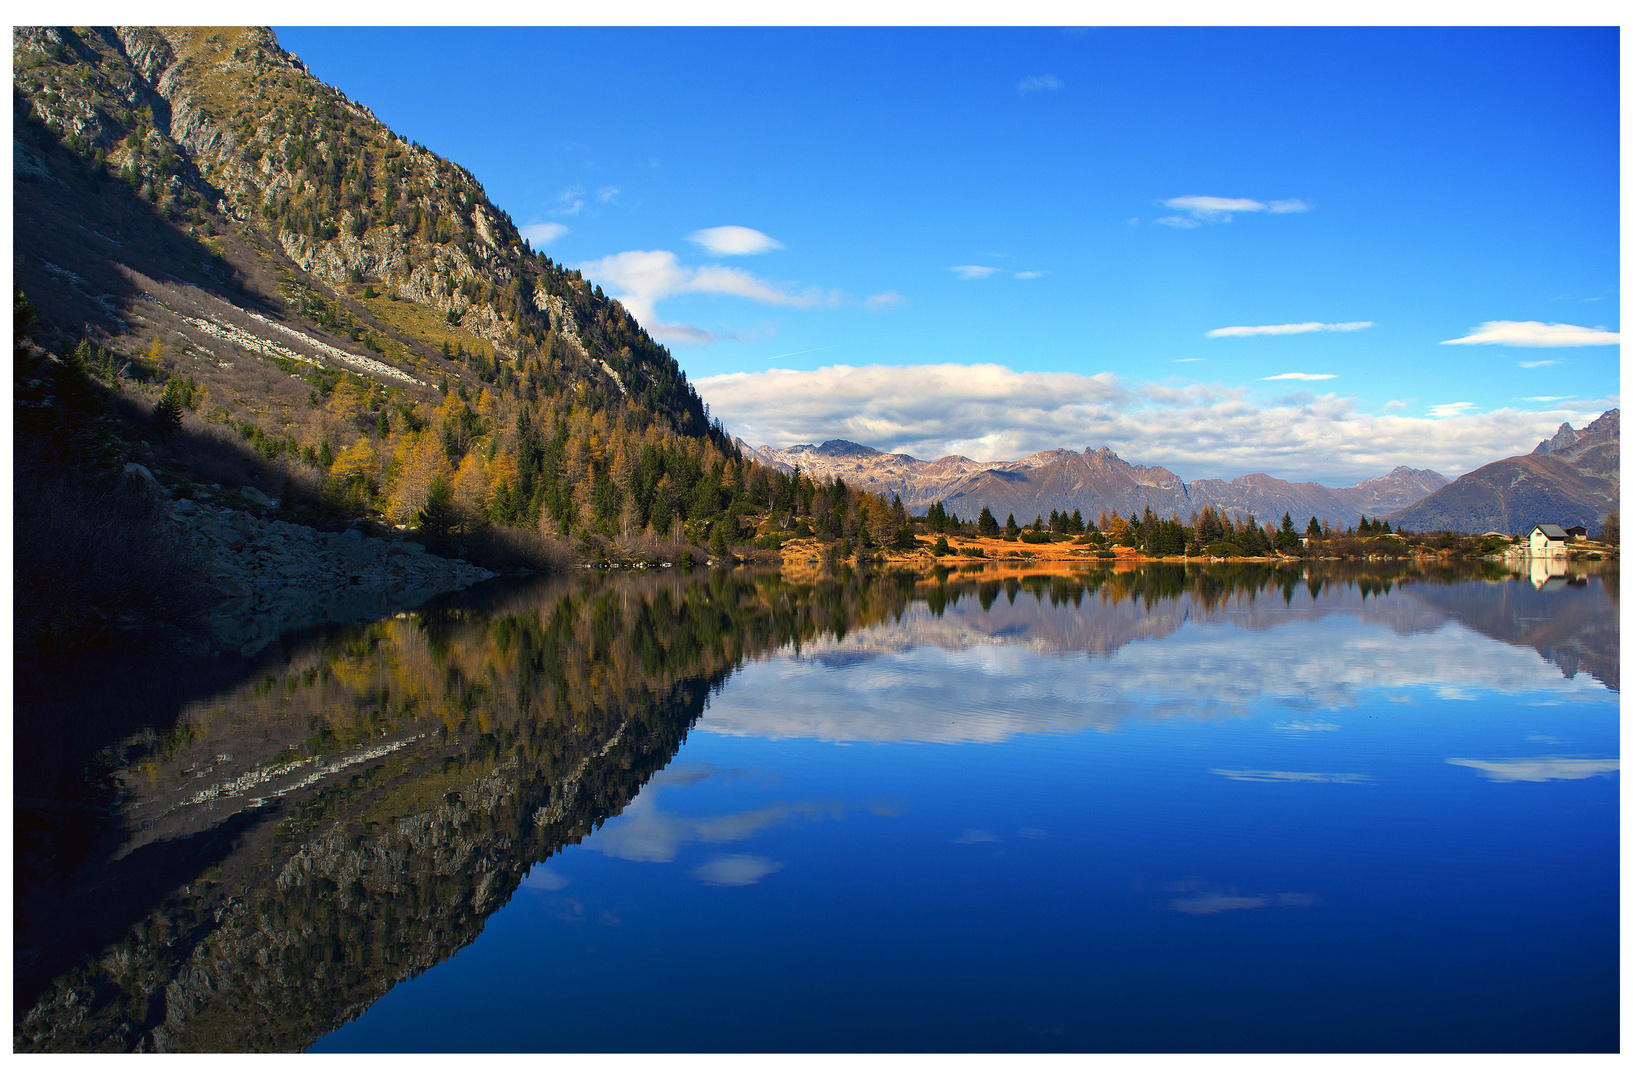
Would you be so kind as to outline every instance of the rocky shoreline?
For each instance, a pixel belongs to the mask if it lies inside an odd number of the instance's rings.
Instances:
[[[194,487],[190,497],[176,497],[165,509],[202,585],[213,595],[209,626],[213,647],[254,655],[285,632],[323,624],[380,618],[421,604],[440,593],[460,589],[496,576],[494,572],[460,559],[450,559],[427,553],[420,543],[365,536],[355,528],[334,534],[260,515],[233,502],[268,510],[277,503],[254,487],[232,492]],[[164,497],[168,495],[141,465],[129,469]]]

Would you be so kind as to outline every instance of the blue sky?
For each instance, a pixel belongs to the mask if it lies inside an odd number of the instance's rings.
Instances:
[[[552,258],[584,269],[667,343],[728,427],[757,445],[844,437],[929,458],[950,451],[992,461],[1050,448],[1110,445],[1129,460],[1171,467],[1188,480],[1261,469],[1291,478],[1347,482],[1405,464],[1455,473],[1530,447],[1565,420],[1578,424],[1619,403],[1619,58],[1616,30],[912,29],[278,29],[280,42],[397,131],[464,165]]]

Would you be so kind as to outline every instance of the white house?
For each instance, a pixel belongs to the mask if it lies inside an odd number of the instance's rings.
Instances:
[[[1565,555],[1567,546],[1567,533],[1556,524],[1547,523],[1534,526],[1528,537],[1529,548],[1532,555]]]

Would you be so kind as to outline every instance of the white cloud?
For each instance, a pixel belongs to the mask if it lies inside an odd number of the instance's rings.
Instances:
[[[1465,401],[1433,405],[1428,410],[1430,416],[1438,419],[1459,416],[1475,408],[1475,403]]]
[[[1182,212],[1183,216],[1157,218],[1156,223],[1179,228],[1192,228],[1204,224],[1222,223],[1231,221],[1236,213],[1249,213],[1266,212],[1277,214],[1307,212],[1309,205],[1300,199],[1271,200],[1267,203],[1252,199],[1190,195],[1162,200],[1161,205]]]
[[[644,251],[627,251],[584,263],[580,270],[612,293],[653,336],[670,344],[705,345],[723,336],[692,325],[666,323],[659,319],[654,307],[659,301],[681,294],[706,294],[729,295],[772,306],[812,308],[837,306],[840,296],[811,286],[797,291],[763,280],[738,268],[721,266],[684,267],[674,253],[666,250]]]
[[[604,203],[609,203],[613,202],[621,190],[614,186],[607,186],[599,189],[596,193],[597,201]]]
[[[1562,365],[1564,361],[1556,359],[1550,359],[1548,360],[1524,361],[1519,362],[1518,366],[1524,369],[1532,369]]]
[[[783,369],[715,375],[697,380],[698,389],[727,427],[754,445],[780,446],[842,438],[927,459],[959,453],[981,461],[1014,460],[1042,449],[1109,445],[1130,462],[1167,466],[1185,478],[1232,477],[1259,470],[1290,479],[1345,483],[1384,474],[1402,463],[1454,475],[1501,458],[1528,452],[1565,422],[1580,426],[1618,403],[1614,398],[1534,411],[1511,407],[1431,418],[1359,411],[1352,399],[1331,394],[1264,402],[1245,388],[1203,382],[1177,386],[1125,382],[1112,373],[1017,372],[997,364],[827,366],[806,372]]]
[[[985,279],[1001,273],[1007,273],[999,268],[983,265],[959,265],[946,268],[962,280],[970,280]],[[1033,280],[1048,275],[1048,270],[1028,270],[1017,272],[1008,272],[1010,276],[1017,280]]]
[[[742,256],[758,254],[785,247],[782,243],[755,229],[743,226],[727,225],[696,230],[688,236],[689,240],[713,254]]]
[[[1167,362],[1174,363],[1187,363],[1204,362],[1204,358],[1191,357],[1189,358],[1179,358],[1173,359]]]
[[[1260,381],[1278,381],[1283,380],[1306,381],[1321,381],[1328,380],[1338,377],[1334,374],[1322,373],[1287,372],[1271,376],[1262,377]]]
[[[1205,336],[1211,338],[1291,335],[1315,332],[1352,332],[1370,328],[1374,324],[1368,320],[1355,322],[1333,323],[1307,322],[1303,323],[1253,326],[1228,326],[1207,331]]]
[[[764,877],[781,869],[785,865],[759,856],[747,855],[727,855],[712,860],[696,868],[692,875],[707,884],[718,886],[737,887],[757,884]]]
[[[577,187],[571,187],[563,191],[558,197],[555,213],[562,215],[574,215],[581,211],[585,204],[583,199],[584,189]]]
[[[1549,403],[1570,400],[1565,396],[1532,396],[1518,399],[1523,401],[1541,403]]]
[[[1456,758],[1447,759],[1448,764],[1476,769],[1485,775],[1486,779],[1501,783],[1514,782],[1542,782],[1554,780],[1582,779],[1619,771],[1619,759],[1596,759],[1561,757],[1540,757],[1536,758],[1493,761]]]
[[[871,295],[866,298],[865,305],[872,310],[887,310],[906,303],[906,298],[894,290],[889,290],[885,292]]]
[[[1392,399],[1384,403],[1380,411],[1388,411],[1396,409],[1404,409],[1413,403],[1417,399]]]
[[[1619,344],[1619,333],[1601,328],[1588,328],[1570,324],[1499,320],[1484,322],[1463,337],[1441,342],[1445,344],[1493,344],[1517,347],[1563,347]]]
[[[1024,94],[1042,91],[1053,92],[1063,90],[1065,85],[1060,78],[1052,74],[1037,76],[1029,76],[1021,80],[1017,85],[1018,91]]]
[[[537,222],[525,226],[520,229],[521,234],[535,250],[539,250],[570,232],[569,228],[563,224],[552,222]]]
[[[1185,196],[1164,200],[1162,204],[1171,209],[1180,210],[1197,217],[1221,217],[1227,219],[1232,214],[1238,212],[1257,212],[1267,209],[1265,204],[1252,199],[1238,198],[1226,198],[1211,196]]]

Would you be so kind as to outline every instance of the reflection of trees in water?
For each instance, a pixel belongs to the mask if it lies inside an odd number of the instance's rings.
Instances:
[[[1125,614],[1178,623],[1189,613],[1298,608],[1301,617],[1348,595],[1390,594],[1406,584],[1448,615],[1490,635],[1545,649],[1546,625],[1531,620],[1531,600],[1477,582],[1510,575],[1498,566],[1304,569],[1254,564],[982,575],[849,574],[794,585],[780,578],[725,574],[558,577],[486,588],[413,614],[314,636],[238,687],[189,703],[170,726],[126,740],[113,750],[124,797],[113,809],[118,859],[90,866],[61,893],[28,900],[30,912],[54,907],[55,916],[19,924],[19,1003],[14,1040],[20,1049],[296,1050],[360,1013],[388,989],[467,945],[513,893],[526,869],[616,815],[674,754],[711,695],[743,661],[776,649],[898,623],[917,599],[937,618],[966,596],[990,614],[1001,593],[1012,607],[1023,592],[1077,624],[1114,623]],[[53,934],[78,952],[50,951]]]
[[[414,975],[474,939],[487,915],[507,901],[526,869],[617,813],[673,754],[712,693],[746,657],[901,614],[914,596],[911,578],[848,576],[796,587],[770,578],[718,575],[546,579],[463,598],[407,616],[320,635],[244,685],[187,705],[173,725],[122,744],[119,859],[89,867],[58,900],[58,917],[33,920],[36,937],[74,933],[75,911],[127,896],[127,929],[89,938],[70,971],[20,997],[15,1042],[21,1049],[298,1049],[366,1008],[397,981]]]

